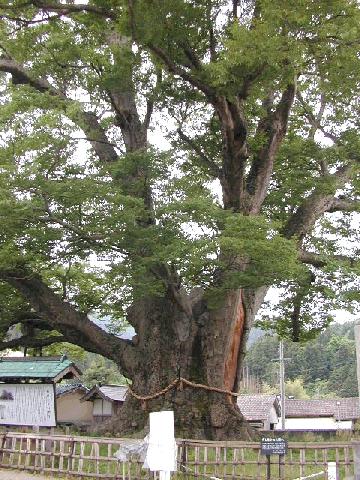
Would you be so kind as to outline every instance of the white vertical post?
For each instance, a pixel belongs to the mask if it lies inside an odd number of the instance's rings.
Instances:
[[[285,377],[284,356],[284,347],[283,342],[284,341],[280,340],[279,347],[279,354],[280,376],[280,389],[281,411],[281,428],[284,432],[285,428]]]
[[[337,466],[336,462],[328,462],[327,467],[327,476],[328,480],[338,480],[337,470]]]
[[[144,465],[152,471],[159,471],[160,475],[159,476],[160,480],[170,480],[170,471],[176,471],[177,466],[176,461],[177,448],[174,433],[174,411],[162,411],[160,412],[154,412],[150,413],[150,429],[148,447]]]

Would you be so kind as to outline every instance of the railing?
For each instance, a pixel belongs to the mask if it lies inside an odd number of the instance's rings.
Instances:
[[[9,433],[0,437],[1,444],[0,453],[0,467],[11,468],[47,473],[93,479],[122,479],[133,480],[143,478],[150,478],[149,472],[141,468],[141,462],[121,463],[115,458],[115,454],[124,440],[112,438],[98,438],[75,436]],[[126,438],[127,442],[132,441]]]
[[[354,468],[353,448],[351,443],[300,443],[290,442],[287,456],[271,456],[269,464],[266,456],[261,455],[260,444],[252,442],[219,442],[184,440],[178,440],[178,471],[174,476],[177,480],[194,479],[257,480],[270,478],[274,480],[324,479],[333,480],[328,471],[328,462],[336,462],[338,480],[352,479]],[[0,436],[0,467],[17,469],[89,479],[134,480],[157,479],[156,475],[143,468],[141,461],[119,462],[115,457],[115,453],[123,443],[135,442],[129,439],[84,437],[80,436],[52,435],[17,433],[8,433]]]
[[[328,472],[328,464],[336,462],[337,478],[343,480],[352,478],[354,469],[353,449],[351,443],[311,443],[289,442],[288,452],[286,456],[270,456],[270,463],[267,457],[261,454],[260,444],[252,442],[211,442],[187,440],[179,443],[179,469],[194,478],[198,478],[245,479],[298,480],[304,478],[311,478],[330,479]]]

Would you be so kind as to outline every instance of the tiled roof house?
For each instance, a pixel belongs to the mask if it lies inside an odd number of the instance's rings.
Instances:
[[[330,399],[308,400],[285,399],[285,418],[286,416],[285,426],[287,430],[328,430],[351,429],[356,419],[360,418],[359,397],[353,397],[351,398]]]
[[[360,418],[360,406],[358,397],[351,398],[308,400],[286,399],[285,404],[285,430],[310,431],[325,431],[348,430],[352,429],[356,420]],[[275,395],[253,394],[255,395],[240,395],[237,402],[240,409],[246,420],[255,427],[264,430],[281,429],[281,424],[280,420],[281,414],[281,410],[279,398]]]
[[[124,402],[129,387],[122,385],[96,385],[82,397],[82,402],[87,403],[92,402],[93,406],[93,418],[95,422],[100,422],[105,420],[112,416],[116,416],[116,415]]]
[[[249,423],[255,427],[264,430],[273,430],[278,422],[278,419],[280,415],[280,406],[279,401],[276,395],[255,394],[253,395],[240,395],[237,400],[237,403],[241,412]]]

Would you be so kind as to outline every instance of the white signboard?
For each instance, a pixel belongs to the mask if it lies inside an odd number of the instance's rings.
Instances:
[[[154,412],[150,413],[150,428],[149,441],[145,464],[151,471],[160,471],[160,480],[170,478],[170,471],[176,471],[177,466],[176,461],[177,448],[174,436],[174,411],[162,411],[160,412]],[[165,474],[161,474],[161,472],[168,472]]]
[[[0,383],[0,425],[44,426],[56,426],[54,387],[52,384],[6,384]]]

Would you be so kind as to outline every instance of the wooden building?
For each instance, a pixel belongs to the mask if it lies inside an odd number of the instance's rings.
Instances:
[[[285,399],[285,429],[295,431],[325,431],[352,430],[356,421],[360,418],[359,397],[350,397],[352,398],[329,399],[311,399],[307,400]]]
[[[82,402],[81,399],[89,390],[81,384],[61,384],[56,386],[56,399],[57,421],[58,424],[85,426],[90,425],[93,421],[93,405],[89,402]]]
[[[274,430],[279,421],[280,411],[280,405],[278,397],[275,395],[255,394],[249,395],[244,394],[239,396],[237,399],[237,403],[241,412],[249,423],[254,427],[261,430]]]
[[[98,423],[104,421],[114,416],[116,416],[123,403],[124,403],[128,387],[123,385],[96,385],[82,397],[82,402],[86,403],[91,402],[92,406],[93,422]]]
[[[6,357],[0,358],[0,425],[37,426],[51,427],[56,425],[55,390],[55,383],[65,379],[70,379],[81,375],[80,371],[73,362],[64,357]]]

